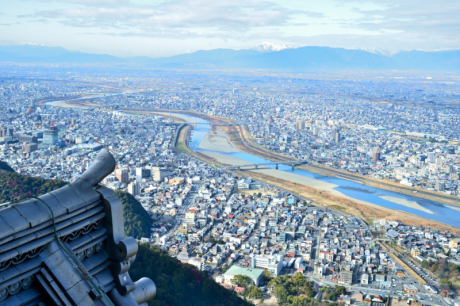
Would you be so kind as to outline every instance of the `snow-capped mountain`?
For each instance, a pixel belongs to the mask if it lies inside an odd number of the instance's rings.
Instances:
[[[390,51],[378,48],[372,47],[368,47],[370,48],[359,48],[356,50],[360,50],[375,54],[377,54],[387,56],[392,56],[399,52],[397,51]]]
[[[285,45],[275,44],[267,42],[265,42],[260,45],[252,49],[261,52],[275,52],[287,49],[288,49],[292,48]]]

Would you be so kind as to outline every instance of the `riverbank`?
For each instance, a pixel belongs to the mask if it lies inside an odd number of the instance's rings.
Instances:
[[[243,174],[272,185],[288,190],[331,208],[340,210],[368,221],[384,218],[388,220],[403,220],[404,224],[411,225],[420,225],[429,226],[441,230],[449,230],[460,235],[460,229],[449,225],[398,210],[388,208],[369,202],[356,199],[345,195],[335,189],[337,185],[321,181],[293,173],[269,168],[260,167],[257,170],[251,167],[242,168]],[[211,152],[200,152],[210,157],[222,165],[230,165],[247,164],[248,162],[242,159],[221,153]],[[389,197],[382,196],[382,197],[404,206],[427,212],[432,213],[415,202],[411,202],[403,199]]]
[[[278,171],[283,173],[275,175],[271,173],[267,174],[262,171],[269,171],[260,169],[261,171],[250,173],[256,179],[266,179],[270,183],[303,195],[307,192],[310,197],[317,197],[319,203],[327,205],[332,208],[339,207],[344,211],[365,219],[374,219],[385,218],[391,220],[402,220],[407,224],[430,224],[431,227],[445,229],[456,229],[452,226],[448,226],[444,223],[455,225],[457,221],[453,220],[449,211],[442,212],[447,218],[432,218],[439,221],[431,220],[428,211],[421,210],[414,204],[415,200],[407,197],[408,201],[403,204],[381,198],[374,195],[379,194],[377,190],[370,192],[371,197],[361,196],[356,197],[351,189],[356,188],[349,183],[353,181],[363,184],[364,176],[354,180],[346,177],[348,183],[342,184],[343,179],[332,179],[330,173],[326,179],[320,178],[314,183],[312,173],[298,172],[302,173],[302,182],[289,171]],[[178,146],[182,146],[183,152],[197,157],[211,163],[219,162],[225,164],[229,164],[229,154],[222,154],[220,161],[209,152],[212,147],[205,149],[199,147],[203,141],[203,137],[218,151],[225,152],[219,149],[218,145],[222,146],[225,140],[233,145],[227,147],[232,149],[236,148],[240,150],[241,157],[252,154],[255,159],[259,156],[273,160],[287,160],[286,156],[271,152],[258,145],[246,129],[241,126],[216,126],[220,123],[224,123],[223,119],[201,114],[197,116],[196,112],[175,110],[165,110],[146,108],[121,108],[120,110],[157,115],[161,112],[170,114],[178,120],[186,120],[191,123],[189,116],[195,116],[199,122],[204,122],[200,118],[214,122],[213,131],[222,130],[226,135],[219,132],[222,137],[217,141],[211,139],[214,132],[209,132],[209,125],[195,125],[193,140],[189,143],[190,133],[183,133],[179,138]],[[247,164],[249,159],[241,159],[237,164]],[[430,209],[434,209],[439,216],[439,209],[428,203]],[[327,182],[336,182],[341,187]],[[402,213],[397,209],[402,209],[408,213]],[[434,201],[444,202],[441,198]],[[357,191],[365,186],[357,187]],[[377,188],[384,189],[378,184]],[[438,207],[445,207],[438,203]],[[320,171],[328,171],[321,168]],[[296,188],[301,192],[295,192]],[[187,130],[190,131],[190,125]]]
[[[447,204],[454,206],[460,207],[460,198],[452,196],[440,194],[436,192],[429,191],[418,188],[404,186],[399,184],[383,180],[375,179],[315,164],[300,165],[299,168],[315,173],[327,176],[337,177],[357,182],[368,186],[408,195],[419,198]],[[286,160],[295,160],[295,159],[278,153],[272,152],[258,144],[246,129],[242,126],[216,126],[217,130],[221,130],[225,132],[230,140],[234,147],[241,151],[263,158],[275,161]],[[147,108],[120,108],[120,110],[132,111],[156,114],[161,113],[171,115],[178,118],[185,117],[185,122],[191,123],[192,118],[182,115],[184,114],[200,118],[216,124],[221,123],[236,123],[228,119],[209,115],[194,111]]]
[[[179,133],[175,147],[177,150],[183,153],[188,155],[193,156],[208,163],[212,164],[216,163],[216,160],[211,157],[205,155],[200,152],[193,151],[189,146],[189,141],[190,137],[191,129],[189,125],[184,125],[178,133]]]
[[[337,177],[380,189],[399,193],[419,198],[447,204],[460,207],[460,198],[454,196],[442,194],[435,192],[407,186],[384,180],[371,178],[332,168],[317,164],[310,163],[298,166],[299,169],[303,169],[320,175]],[[238,132],[237,143],[238,147],[243,151],[256,156],[274,161],[294,159],[284,155],[270,151],[258,145],[246,129],[239,126],[234,130]]]
[[[249,176],[266,183],[285,189],[328,207],[345,212],[360,218],[371,224],[374,220],[383,219],[396,221],[401,220],[404,224],[414,226],[420,226],[428,227],[442,231],[448,230],[456,235],[460,235],[460,229],[443,223],[421,217],[398,210],[391,209],[364,201],[359,201],[355,199],[347,199],[346,197],[333,195],[332,193],[298,183],[281,179],[277,179],[270,175],[252,172]]]
[[[35,102],[36,105],[39,106],[45,105],[48,102],[58,101],[63,99],[65,98],[46,98],[48,99],[43,99]],[[65,97],[66,100],[77,99],[81,97],[81,95],[74,95],[76,96]]]
[[[298,168],[326,176],[332,176],[341,178],[369,186],[415,197],[443,203],[455,206],[460,207],[460,198],[454,196],[441,194],[437,192],[425,190],[418,188],[405,186],[397,183],[384,180],[371,178],[324,166],[310,163],[310,164],[301,165]]]

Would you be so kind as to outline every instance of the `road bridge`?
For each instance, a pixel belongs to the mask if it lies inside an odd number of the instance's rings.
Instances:
[[[259,166],[275,165],[277,170],[280,164],[290,165],[294,171],[295,166],[296,166],[308,163],[307,162],[306,160],[295,160],[297,161],[288,160],[286,161],[271,162],[261,163],[253,163],[247,164],[235,165],[224,167],[222,168],[225,169],[236,169],[241,170],[241,168],[248,167],[254,167],[259,170]]]
[[[197,123],[189,122],[185,123],[171,122],[172,123],[167,123],[164,125],[169,126],[174,126],[183,124],[190,125],[202,125],[221,126],[238,126],[242,124],[234,123],[221,123],[207,122],[203,122]]]

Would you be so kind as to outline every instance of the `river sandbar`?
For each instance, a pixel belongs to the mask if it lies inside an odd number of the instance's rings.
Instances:
[[[162,112],[157,112],[139,111],[135,111],[138,113],[144,113],[152,115],[157,115],[165,117],[169,117],[170,116],[174,118],[176,118],[188,123],[196,123],[196,119],[183,114],[174,113]]]
[[[355,202],[389,212],[393,210],[376,204],[350,197],[336,190],[337,185],[331,183],[325,182],[297,174],[265,167],[261,167],[257,170],[252,167],[246,167],[247,171],[259,173],[283,180],[317,189],[319,190],[328,192],[333,195],[351,200]],[[248,164],[249,162],[243,159],[226,154],[213,152],[199,151],[200,153],[215,159],[220,163],[230,165]]]
[[[433,212],[426,208],[425,208],[416,202],[412,201],[409,201],[405,199],[389,196],[378,196],[381,198],[388,201],[401,205],[411,208],[415,209],[431,214],[433,214]]]
[[[220,129],[215,129],[215,132],[211,129],[206,135],[203,139],[199,146],[200,149],[214,151],[219,151],[227,153],[241,152],[241,150],[236,147],[232,142],[226,132]]]

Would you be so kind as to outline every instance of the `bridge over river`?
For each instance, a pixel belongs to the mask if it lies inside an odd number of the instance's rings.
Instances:
[[[270,165],[275,165],[277,170],[280,164],[290,165],[294,171],[295,166],[296,166],[308,163],[307,162],[306,160],[298,160],[296,161],[288,160],[286,161],[273,162],[257,163],[243,164],[239,165],[235,165],[224,167],[222,168],[225,169],[236,169],[241,170],[241,168],[250,167],[254,167],[259,170],[259,166]]]

